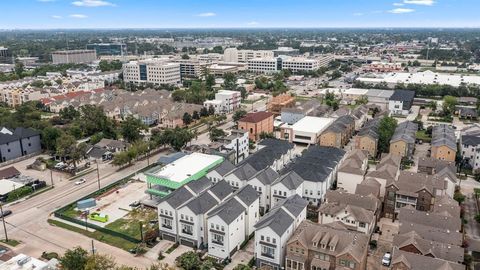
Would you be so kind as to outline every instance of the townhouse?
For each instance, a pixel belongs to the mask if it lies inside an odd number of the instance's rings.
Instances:
[[[381,118],[374,118],[366,123],[358,132],[355,138],[355,149],[366,150],[372,158],[377,156],[378,139],[379,139],[378,129]]]
[[[415,95],[415,91],[401,90],[395,90],[393,94],[390,98],[389,101],[389,105],[388,107],[391,115],[408,115],[410,112],[411,106],[412,106]]]
[[[260,217],[259,210],[259,198],[256,191],[250,186],[246,185],[237,191],[231,196],[219,205],[210,211],[207,215],[208,241],[208,252],[210,256],[223,260],[230,257],[239,249],[241,245],[254,231],[254,226],[258,221]]]
[[[290,171],[278,178],[271,186],[271,192],[270,196],[271,200],[271,206],[273,207],[281,201],[296,194],[296,195],[303,196],[303,184],[304,180],[297,174],[293,171]]]
[[[418,130],[418,124],[410,121],[406,121],[398,124],[390,141],[389,153],[408,158],[412,158],[414,152],[415,146],[416,133]]]
[[[224,160],[224,161],[216,166],[213,167],[205,176],[209,179],[210,179],[212,183],[216,183],[224,179],[225,175],[226,175],[230,172],[235,169],[235,167],[232,163],[227,160]]]
[[[441,124],[437,126],[434,126],[432,130],[431,151],[431,157],[442,160],[451,161],[455,161],[457,149],[457,144],[455,134],[453,128],[445,124]]]
[[[320,136],[319,141],[320,146],[328,146],[333,147],[342,148],[348,143],[350,139],[353,135],[355,131],[355,118],[349,115],[345,115],[335,119],[333,123],[325,129]]]
[[[377,220],[380,214],[381,202],[376,197],[359,195],[336,190],[329,190],[326,194],[324,203],[318,209],[319,214],[318,223],[321,224],[326,224],[336,222],[341,222],[344,226],[350,230],[364,233],[370,235],[373,231],[376,225]]]
[[[471,167],[472,165],[473,170],[480,170],[480,124],[476,123],[462,130],[461,133],[459,145],[460,147],[460,152],[463,158],[468,161]]]
[[[280,115],[283,108],[291,108],[295,107],[296,104],[295,97],[290,94],[282,94],[275,97],[272,97],[267,106],[269,112],[273,113],[276,116]]]
[[[401,161],[401,157],[396,155],[390,154],[384,154],[380,161],[377,165],[375,170],[369,171],[366,175],[366,179],[372,179],[380,184],[380,196],[381,198],[385,197],[385,189],[388,183],[390,183],[395,180],[396,180],[400,172]]]
[[[432,175],[435,174],[442,172],[443,170],[447,168],[449,170],[454,173],[456,172],[456,167],[454,162],[450,161],[441,160],[435,159],[431,157],[420,157],[418,160],[418,164],[417,169],[419,173],[424,173]]]
[[[305,220],[298,227],[288,242],[287,247],[285,270],[316,269],[348,269],[361,270],[366,269],[367,254],[368,248],[369,236],[348,230],[342,225],[338,223],[320,224]]]
[[[342,189],[350,193],[355,193],[356,186],[363,181],[368,167],[368,151],[364,150],[353,149],[348,155],[339,167],[337,179],[337,188]]]
[[[159,218],[159,235],[161,239],[177,242],[179,240],[178,236],[180,228],[178,227],[180,218],[177,210],[182,206],[210,187],[211,183],[209,179],[205,177],[201,178],[201,179],[187,183],[181,187],[160,200],[157,206]]]
[[[341,164],[345,157],[345,151],[337,148],[318,146],[310,146],[301,156],[296,159],[294,163],[289,164],[282,173],[283,174],[293,171],[303,179],[303,186],[302,197],[315,205],[319,205],[323,200],[326,193],[337,179],[337,173],[339,165]]]
[[[177,233],[178,241],[180,244],[196,248],[205,248],[207,244],[208,233],[207,220],[206,216],[212,209],[224,201],[229,196],[233,193],[232,187],[224,181],[220,181],[209,188],[177,209],[178,224],[177,225],[178,230]]]
[[[308,202],[303,199],[298,195],[293,195],[281,201],[259,220],[255,227],[255,251],[256,267],[262,267],[267,266],[275,270],[283,269],[285,262],[286,246],[288,240],[302,221],[306,220],[306,210]]]
[[[212,105],[215,110],[215,114],[226,113],[230,113],[239,108],[241,100],[241,94],[239,91],[223,90],[219,90],[215,95],[215,100],[208,100],[204,102],[204,107],[208,108]]]
[[[446,194],[446,181],[436,176],[429,175],[425,174],[402,171],[399,175],[397,180],[389,181],[386,185],[386,195],[384,201],[384,216],[390,218],[395,218],[400,209],[407,205],[421,211],[430,211],[433,207],[435,197]]]
[[[30,154],[39,153],[42,149],[41,144],[40,132],[30,128],[26,128],[18,127],[13,130],[5,127],[0,127],[0,163],[19,158]]]
[[[429,257],[394,249],[392,254],[392,258],[391,269],[396,270],[404,270],[427,269],[438,269],[461,270],[465,270],[465,265],[451,262],[446,260],[434,258]]]

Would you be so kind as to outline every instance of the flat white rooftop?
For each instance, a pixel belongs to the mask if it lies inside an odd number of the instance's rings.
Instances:
[[[212,166],[216,163],[222,162],[223,158],[219,156],[200,153],[193,153],[183,157],[165,166],[161,169],[153,174],[157,176],[157,177],[179,183],[203,170],[210,166]]]
[[[450,85],[456,87],[460,86],[462,84],[480,84],[480,76],[474,75],[470,76],[458,74],[437,73],[430,71],[423,72],[413,73],[408,73],[402,72],[396,73],[378,74],[374,77],[362,77],[357,79],[357,80],[368,83],[377,83],[384,82],[392,84],[402,83],[407,84],[427,84]]]
[[[312,133],[319,134],[329,126],[331,125],[335,118],[315,117],[310,116],[306,116],[300,120],[293,125],[292,126],[293,131],[296,132]]]
[[[24,186],[24,184],[15,182],[10,180],[5,179],[1,179],[3,180],[0,180],[0,195],[4,195],[16,189],[20,188]]]

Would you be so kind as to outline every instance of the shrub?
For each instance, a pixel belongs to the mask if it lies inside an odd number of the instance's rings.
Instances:
[[[371,249],[376,249],[377,247],[377,243],[378,245],[377,240],[371,240],[369,244]]]
[[[178,243],[174,243],[171,247],[167,249],[166,253],[169,254],[175,250],[179,245]]]
[[[44,260],[58,259],[61,257],[57,254],[59,253],[53,252],[46,252],[44,251],[41,256],[41,258],[46,259]]]

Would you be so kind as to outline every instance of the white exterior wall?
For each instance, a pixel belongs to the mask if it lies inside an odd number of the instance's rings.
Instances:
[[[159,216],[159,227],[160,231],[164,231],[176,236],[177,236],[177,211],[166,202],[162,202],[158,205],[157,209]],[[163,211],[163,215],[169,216],[172,217],[172,228],[170,229],[162,226],[164,217],[160,216],[162,215],[162,209]],[[168,213],[168,215],[166,215],[166,210]]]
[[[252,59],[248,60],[247,67],[248,71],[258,73],[273,73],[278,71],[277,66],[277,59],[275,58],[254,58],[256,59]]]
[[[162,61],[156,60],[158,61],[149,61],[141,62],[133,61],[123,65],[123,74],[125,82],[140,83],[168,84],[176,84],[180,83],[181,79],[180,72],[180,64],[176,63],[169,63]],[[147,79],[143,81],[140,76],[140,65],[146,65],[146,69]]]
[[[243,181],[241,180],[232,173],[225,176],[225,180],[233,187],[236,189],[238,189],[242,187],[246,184],[246,181]]]
[[[360,227],[359,226],[359,221],[355,220],[355,218],[349,212],[345,210],[346,211],[341,211],[332,217],[333,216],[323,214],[320,216],[319,214],[319,224],[324,224],[331,223],[337,221],[339,221],[346,225],[350,227],[355,228],[356,231],[361,232],[367,234],[371,233],[372,227],[373,229],[373,224],[366,223],[364,228]],[[349,222],[346,221],[348,220]]]
[[[356,189],[357,184],[360,184],[364,179],[363,175],[360,175],[343,172],[338,172],[337,179],[337,187],[342,189],[350,193],[354,194]]]
[[[477,170],[480,169],[480,146],[468,145],[461,143],[460,146],[460,153],[461,151],[463,157],[465,158],[469,158],[469,163],[473,168],[473,170]]]
[[[212,183],[216,183],[222,180],[223,180],[223,178],[217,171],[213,170],[209,172],[206,175],[206,177],[212,181]]]
[[[259,194],[259,206],[264,208],[265,209],[270,209],[271,202],[270,201],[270,189],[271,189],[269,185],[265,185],[262,183],[256,178],[252,178],[252,179],[248,181],[248,184],[252,186]]]
[[[260,219],[259,208],[259,198],[257,198],[251,205],[247,207],[247,211],[245,217],[245,236],[247,236],[247,237],[255,231],[254,226],[259,220]]]
[[[396,115],[408,115],[409,111],[407,110],[403,110],[403,102],[401,101],[390,100],[389,103],[389,107],[388,107],[391,114]]]
[[[300,196],[301,198],[303,195],[303,183],[296,188],[298,189],[292,190],[291,190],[286,187],[281,183],[277,183],[271,187],[271,193],[270,198],[271,196],[271,208],[273,208],[278,202],[282,200],[278,197],[274,197],[276,191],[278,195],[280,191],[282,196],[287,198],[296,194]],[[285,194],[287,195],[285,197],[284,193]]]
[[[242,137],[235,139],[230,143],[225,145],[227,148],[236,150],[237,151],[237,143],[238,145],[238,154],[237,152],[238,157],[238,162],[240,162],[247,158],[249,155],[249,141],[248,136],[249,138],[249,132],[245,132]],[[243,154],[243,158],[241,157]]]
[[[196,215],[187,207],[181,207],[183,208],[179,208],[177,212],[178,222],[177,226],[178,230],[178,236],[181,237],[188,238],[193,240],[198,241],[198,246],[201,242],[201,238],[203,237],[203,221]],[[188,221],[194,223],[194,225],[192,225],[192,235],[187,234],[182,232],[182,224],[180,221],[183,214],[184,218],[188,218]],[[194,218],[191,221],[190,218]]]
[[[255,257],[268,262],[279,265],[283,265],[285,254],[285,247],[288,240],[287,236],[294,230],[293,228],[293,224],[291,224],[288,230],[290,233],[286,233],[281,236],[277,235],[270,227],[265,227],[260,229],[255,232]],[[276,247],[273,258],[268,257],[266,256],[262,256],[261,239],[262,235],[264,240],[262,242],[273,244],[274,238]],[[268,243],[267,236],[270,241]]]
[[[225,230],[224,241],[224,245],[222,246],[212,242],[212,232],[209,232],[208,243],[208,251],[209,255],[219,258],[224,259],[230,257],[230,253],[236,246],[239,250],[241,244],[245,239],[245,229],[243,217],[243,214],[239,217],[230,224],[227,225],[222,219],[217,216],[213,216],[208,219],[208,230],[210,230],[212,224],[222,226],[224,226]]]
[[[303,186],[302,197],[311,202],[317,203],[322,202],[329,187],[328,185],[327,187],[327,182],[316,182],[304,181]]]

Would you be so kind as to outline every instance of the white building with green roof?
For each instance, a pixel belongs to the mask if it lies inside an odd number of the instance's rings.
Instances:
[[[148,185],[147,193],[158,196],[163,197],[169,194],[172,190],[176,190],[183,185],[199,179],[207,174],[212,169],[223,162],[224,158],[220,156],[197,153],[194,153],[184,156],[164,166],[157,166],[149,170],[145,173]]]

